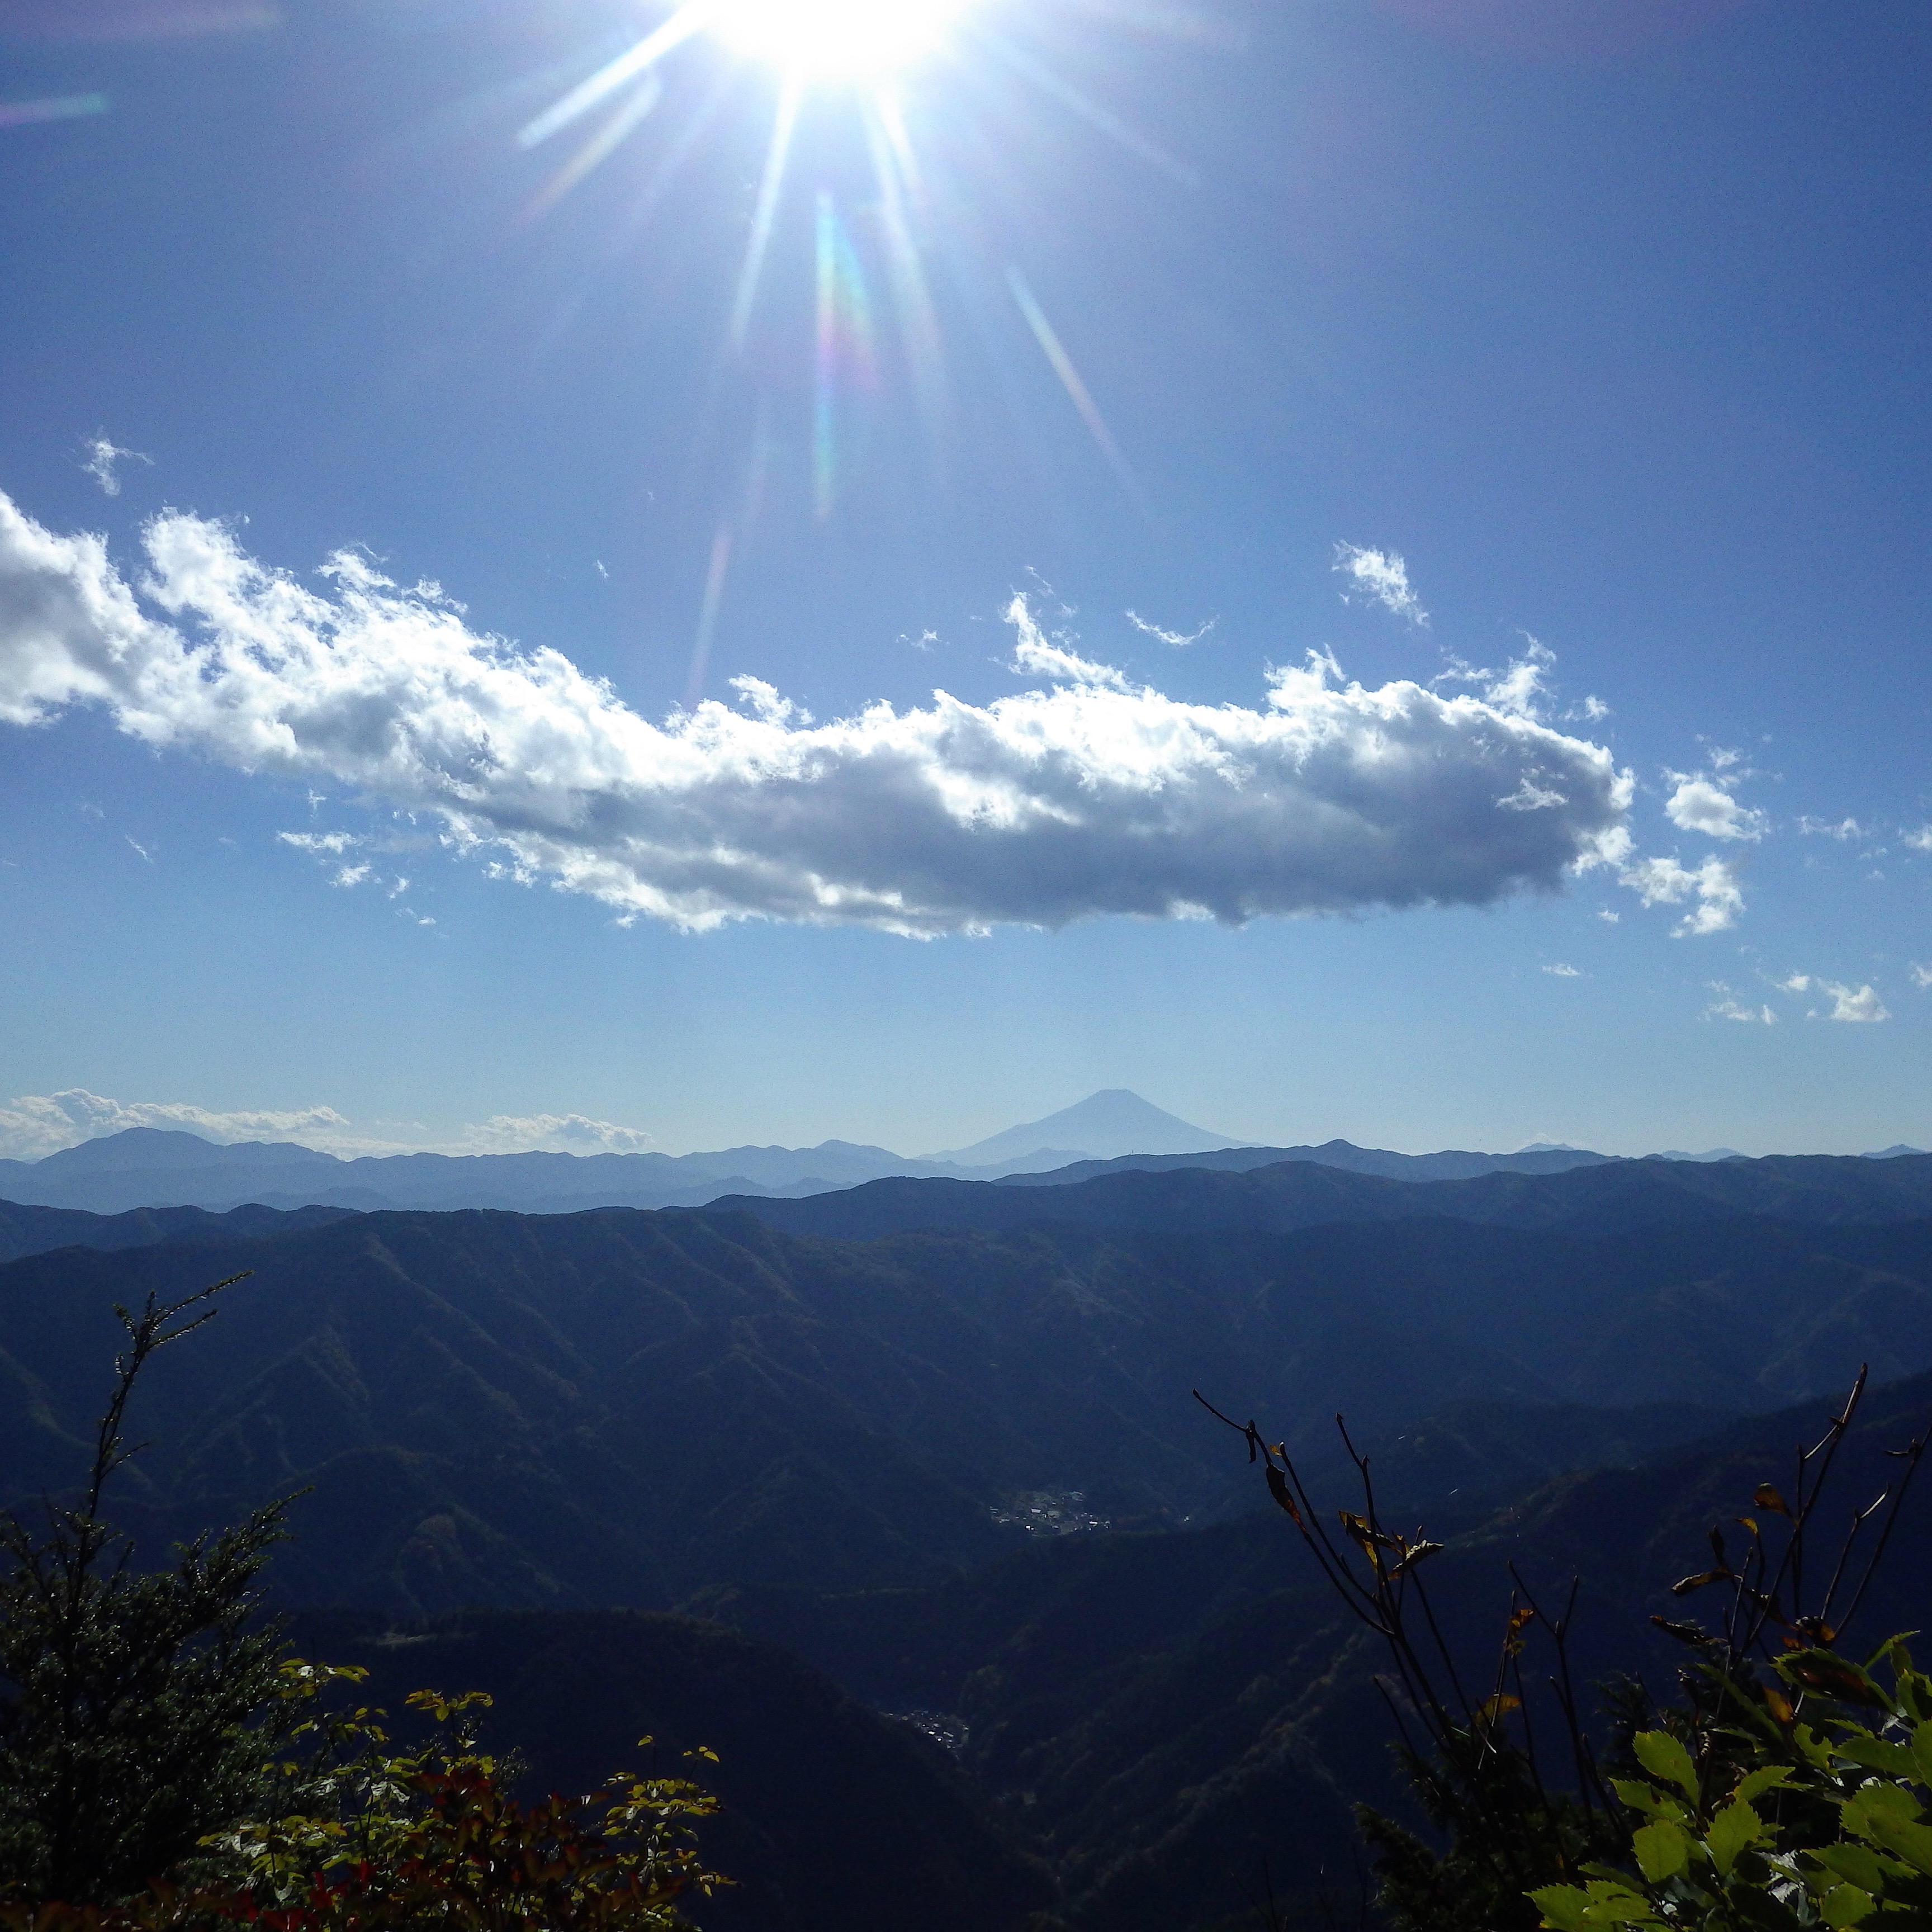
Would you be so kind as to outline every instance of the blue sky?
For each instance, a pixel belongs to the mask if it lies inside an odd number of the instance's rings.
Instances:
[[[758,278],[745,292],[784,70],[709,28],[541,141],[518,136],[672,12],[604,0],[100,0],[79,39],[69,8],[8,0],[0,34],[0,1152],[29,1153],[134,1115],[45,1097],[80,1091],[206,1126],[352,1145],[710,1145],[844,1136],[922,1152],[1120,1085],[1231,1136],[1277,1142],[1851,1150],[1932,1138],[1932,775],[1927,770],[1929,22],[1911,5],[1319,0],[1304,5],[976,0],[894,84],[904,145],[880,161],[874,84],[803,85]]]

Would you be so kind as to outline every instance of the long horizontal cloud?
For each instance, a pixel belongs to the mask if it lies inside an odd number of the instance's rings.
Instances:
[[[327,1146],[349,1129],[350,1123],[332,1108],[317,1106],[293,1111],[250,1110],[218,1112],[182,1102],[124,1102],[76,1088],[49,1095],[21,1096],[0,1106],[0,1158],[35,1160],[80,1142],[136,1127],[184,1131],[219,1143],[247,1140],[285,1141],[298,1136],[304,1144]]]
[[[755,680],[739,680],[742,711],[712,701],[656,726],[554,650],[521,650],[474,632],[435,586],[398,587],[350,553],[333,557],[317,590],[248,557],[224,525],[171,513],[146,526],[148,570],[136,592],[95,536],[51,533],[0,495],[0,718],[31,724],[76,704],[101,705],[129,734],[249,770],[346,784],[395,807],[436,814],[459,845],[490,849],[514,872],[691,928],[746,916],[867,925],[919,935],[1110,914],[1210,916],[1234,924],[1261,915],[1493,902],[1516,890],[1556,888],[1568,867],[1616,848],[1629,790],[1606,749],[1552,730],[1520,707],[1396,682],[1373,690],[1344,682],[1327,659],[1274,674],[1256,709],[1177,702],[1044,638],[1018,603],[1016,668],[1047,685],[976,706],[938,692],[926,708],[884,705],[820,725]]]

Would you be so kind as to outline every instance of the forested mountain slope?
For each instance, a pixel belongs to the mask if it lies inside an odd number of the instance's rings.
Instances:
[[[0,1465],[14,1498],[68,1478],[115,1342],[111,1305],[254,1268],[204,1335],[155,1363],[134,1426],[157,1444],[139,1466],[155,1529],[192,1531],[268,1495],[307,1487],[278,1584],[291,1600],[409,1609],[599,1603],[664,1608],[710,1583],[783,1582],[847,1589],[930,1582],[1000,1554],[1041,1496],[1115,1524],[1198,1521],[1239,1504],[1242,1474],[1187,1393],[1196,1385],[1306,1445],[1339,1406],[1370,1430],[1388,1430],[1460,1397],[1757,1409],[1838,1384],[1862,1359],[1887,1377],[1932,1364],[1932,1228],[1729,1222],[1606,1237],[1430,1220],[1265,1232],[1162,1232],[1046,1226],[998,1233],[922,1232],[868,1244],[791,1239],[745,1215],[612,1210],[556,1218],[484,1213],[365,1215],[269,1240],[38,1256],[0,1268]]]

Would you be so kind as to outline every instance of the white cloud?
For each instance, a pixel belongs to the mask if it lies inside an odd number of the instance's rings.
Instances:
[[[1827,1017],[1832,1021],[1855,1023],[1874,1023],[1888,1020],[1892,1016],[1874,988],[1868,983],[1857,988],[1802,973],[1795,973],[1775,983],[1779,990],[1794,994],[1815,992],[1830,997],[1832,1004]],[[1820,1017],[1816,1010],[1808,1017]]]
[[[1732,795],[1705,777],[1672,773],[1678,783],[1665,808],[1669,818],[1681,829],[1722,839],[1754,840],[1763,836],[1763,814],[1742,806]]]
[[[1910,976],[1915,986],[1922,990],[1932,988],[1932,966],[1914,962],[1910,967]]]
[[[1797,822],[1800,834],[1806,836],[1823,836],[1842,842],[1867,836],[1865,831],[1852,817],[1848,816],[1839,822],[1822,820],[1808,816],[1801,816]]]
[[[1928,824],[1915,831],[1902,834],[1904,844],[1918,850],[1932,854],[1932,824]]]
[[[460,1150],[481,1154],[535,1151],[639,1153],[654,1147],[654,1137],[647,1132],[577,1114],[543,1114],[530,1117],[493,1116],[484,1123],[464,1129]]]
[[[1605,922],[1614,925],[1620,922],[1621,914],[1615,910],[1606,908],[1599,909],[1594,915],[1598,919]]]
[[[0,1157],[32,1160],[79,1142],[135,1127],[182,1130],[223,1144],[244,1140],[285,1140],[298,1136],[304,1144],[322,1144],[350,1124],[334,1109],[322,1106],[289,1112],[256,1110],[219,1112],[181,1102],[123,1102],[77,1088],[50,1094],[19,1096],[0,1108]]]
[[[1183,633],[1168,629],[1143,619],[1131,609],[1124,613],[1130,622],[1142,632],[1172,648],[1184,648],[1197,643],[1215,628],[1219,617],[1211,616],[1191,633]]]
[[[920,935],[1118,914],[1222,919],[1425,904],[1488,904],[1520,889],[1556,889],[1570,867],[1618,850],[1628,790],[1606,751],[1496,705],[1396,681],[1373,690],[1341,681],[1330,660],[1270,673],[1266,702],[1254,708],[1180,703],[1046,639],[1017,599],[1016,664],[1048,686],[975,706],[938,692],[928,706],[901,711],[886,704],[816,727],[766,688],[740,682],[751,715],[712,702],[656,726],[553,650],[522,650],[474,632],[434,586],[399,589],[353,554],[334,556],[318,590],[248,557],[224,526],[174,513],[149,522],[141,595],[172,622],[149,615],[96,536],[56,536],[0,496],[0,719],[29,724],[77,704],[100,704],[130,736],[306,784],[326,779],[404,811],[436,814],[454,846],[494,859],[504,871],[694,929],[746,916],[856,924]]]
[[[1638,892],[1644,906],[1695,902],[1674,929],[1676,936],[1701,936],[1730,928],[1744,910],[1743,896],[1732,864],[1714,857],[1706,860],[1695,871],[1682,866],[1673,858],[1658,857],[1632,862],[1618,867],[1619,883]]]
[[[153,458],[136,451],[118,447],[104,435],[97,435],[83,445],[86,458],[81,466],[86,473],[92,476],[106,496],[118,496],[123,485],[116,466],[120,461],[131,460],[151,464]]]
[[[1721,996],[1705,1009],[1706,1016],[1742,1023],[1759,1024],[1768,1027],[1777,1024],[1777,1013],[1767,1004],[1754,1008],[1737,1000],[1726,982],[1712,982],[1712,990]]]
[[[1868,984],[1855,989],[1836,982],[1820,982],[1820,989],[1831,995],[1834,1004],[1828,1017],[1833,1021],[1852,1022],[1876,1022],[1888,1020],[1892,1017],[1872,986]]]
[[[1561,962],[1543,965],[1541,970],[1546,974],[1558,977],[1574,979],[1586,976],[1573,965]]]
[[[48,1095],[20,1096],[0,1108],[0,1157],[32,1161],[75,1144],[137,1126],[185,1131],[222,1145],[247,1141],[288,1141],[345,1158],[415,1150],[427,1144],[421,1138],[404,1142],[362,1132],[334,1108],[322,1106],[291,1111],[250,1109],[223,1112],[180,1102],[124,1102],[76,1088]],[[454,1154],[499,1154],[532,1150],[585,1154],[645,1152],[656,1144],[649,1132],[574,1113],[492,1117],[484,1123],[464,1126],[454,1138],[429,1144],[431,1150]]]
[[[1336,544],[1332,568],[1347,575],[1358,592],[1419,627],[1427,627],[1430,619],[1410,586],[1404,560],[1398,554],[1343,542]]]

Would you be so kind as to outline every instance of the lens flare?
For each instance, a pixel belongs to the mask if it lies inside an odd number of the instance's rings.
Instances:
[[[902,68],[938,49],[950,24],[964,10],[968,0],[718,0],[710,16],[712,29],[742,54],[782,65],[789,71],[822,80],[877,77]]]

